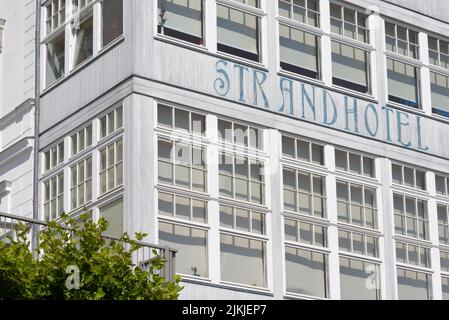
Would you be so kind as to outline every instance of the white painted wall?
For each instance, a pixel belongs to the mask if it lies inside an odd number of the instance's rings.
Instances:
[[[0,54],[0,117],[7,114],[28,98],[34,98],[34,44],[35,0],[0,0],[0,18],[7,20],[3,32],[3,50]]]

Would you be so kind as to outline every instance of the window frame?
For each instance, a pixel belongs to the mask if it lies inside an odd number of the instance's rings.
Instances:
[[[43,188],[42,199],[43,197],[43,219],[48,222],[51,221],[55,221],[59,219],[65,208],[64,201],[65,182],[64,171],[59,171],[61,172],[56,173],[42,182]],[[53,185],[56,189],[56,191],[52,191],[54,190]],[[53,209],[53,203],[56,206]],[[57,211],[52,211],[54,209]]]
[[[430,236],[430,222],[428,204],[428,200],[420,198],[415,196],[407,195],[393,191],[392,195],[393,203],[394,230],[394,234],[400,237],[403,237],[420,241],[429,242]],[[395,197],[402,197],[402,211],[397,214],[394,202]],[[409,219],[412,219],[413,224],[416,229],[416,236],[412,236],[408,234],[408,223],[407,223]],[[415,215],[411,216],[407,210],[407,199],[413,200],[414,204]],[[398,216],[404,227],[403,234],[398,232],[397,230],[399,227],[395,224]],[[419,202],[422,202],[423,204],[425,218],[419,218]],[[424,232],[424,238],[420,238],[420,232]],[[422,221],[424,230],[421,230],[420,225]]]
[[[73,211],[88,204],[92,202],[93,192],[93,158],[90,154],[89,156],[77,162],[69,167],[70,175],[70,205],[71,211]],[[83,197],[84,201],[80,201],[80,196],[79,196],[81,186],[83,189]],[[88,196],[88,186],[90,183],[90,199]],[[75,170],[76,181],[74,181],[73,171]],[[88,165],[90,159],[90,177],[89,174],[89,167]],[[82,175],[80,170],[81,164],[83,168]],[[75,199],[73,198],[75,193]]]
[[[120,137],[113,141],[98,149],[99,161],[99,169],[97,172],[99,181],[98,186],[98,191],[99,198],[117,189],[122,187],[124,184],[124,148],[124,139],[121,135]],[[111,187],[109,187],[110,182],[108,172],[109,174],[110,170],[113,170],[113,177],[114,185]],[[109,162],[110,156],[110,147],[113,146],[114,154],[113,156],[114,160],[112,164]],[[101,159],[103,150],[105,153],[105,161],[106,163],[104,168],[102,168],[102,163]],[[120,142],[122,146],[121,149],[122,150],[121,159],[117,160],[119,158],[118,149],[117,147]],[[121,174],[122,180],[119,185],[117,179],[117,174],[118,170],[121,170]],[[106,189],[102,190],[102,175],[104,175],[105,183],[105,188]]]

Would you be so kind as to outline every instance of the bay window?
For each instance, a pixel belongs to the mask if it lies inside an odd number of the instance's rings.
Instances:
[[[261,18],[258,16],[248,12],[222,5],[217,4],[217,47],[218,51],[226,53],[250,60],[255,61],[261,61],[260,36],[260,30]]]
[[[66,74],[89,60],[98,53],[100,48],[107,45],[120,36],[123,32],[123,0],[54,0],[45,2],[47,3],[42,9],[45,21],[45,34],[42,41],[45,45],[45,86],[47,87],[51,85]],[[101,39],[102,44],[97,49],[94,43],[95,39]],[[99,15],[94,14],[94,7],[99,7]]]
[[[415,108],[420,108],[419,71],[418,67],[400,61],[387,58],[388,93],[388,97],[389,101]]]
[[[203,14],[203,7],[204,5],[203,0],[158,0],[159,21],[158,28],[158,33],[199,45],[204,45]]]

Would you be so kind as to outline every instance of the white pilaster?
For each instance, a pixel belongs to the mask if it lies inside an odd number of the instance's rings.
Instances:
[[[341,298],[340,289],[340,272],[339,257],[338,253],[339,249],[338,228],[337,226],[338,220],[337,210],[332,209],[337,207],[336,182],[336,178],[335,174],[331,173],[326,176],[326,189],[327,203],[326,203],[328,219],[330,221],[330,225],[328,229],[328,245],[330,250],[328,268],[329,290],[329,297],[334,300],[337,300]],[[326,145],[324,150],[326,162],[325,165],[331,172],[335,172],[335,148],[330,145]]]
[[[207,149],[206,163],[208,175],[207,184],[207,191],[209,192],[211,199],[208,205],[208,223],[210,227],[208,235],[208,249],[209,277],[213,283],[219,283],[221,278],[220,269],[220,234],[219,230],[220,226],[219,208],[219,204],[218,200],[219,196],[219,184],[218,141],[217,117],[210,114],[206,116],[206,136],[212,143]]]
[[[419,32],[419,52],[420,60],[425,64],[420,69],[420,93],[421,97],[420,101],[422,109],[426,114],[430,115],[432,114],[431,95],[430,72],[428,65],[429,65],[428,39],[427,34],[423,32]]]
[[[204,7],[205,11],[204,26],[203,31],[204,29],[205,44],[209,51],[215,53],[217,50],[217,6],[215,0],[204,0]]]
[[[439,244],[438,222],[437,207],[437,202],[435,198],[436,194],[435,176],[435,172],[427,171],[426,174],[426,187],[431,197],[428,202],[429,233],[430,241],[432,242],[431,255],[431,266],[433,271],[432,278],[432,298],[435,300],[442,300],[441,272]]]
[[[328,86],[332,86],[332,47],[330,35],[330,4],[329,0],[320,0],[320,24],[321,28],[324,32],[321,38],[321,58],[320,56],[321,75],[322,81]]]
[[[155,107],[153,99],[140,95],[134,94],[127,97],[123,102],[124,128],[124,211],[125,231],[132,235],[136,232],[144,232],[150,235],[143,240],[154,244],[157,238],[156,218],[157,214],[155,208],[155,193],[154,178],[155,174],[153,159],[154,159],[155,141],[153,131],[153,111]]]
[[[267,230],[267,234],[271,239],[271,250],[272,254],[271,258],[272,268],[271,272],[273,293],[275,299],[282,299],[284,294],[285,272],[285,267],[283,263],[284,259],[284,246],[283,227],[281,195],[282,189],[281,173],[282,167],[279,160],[281,156],[280,151],[281,135],[278,130],[270,129],[267,131],[268,151],[270,158],[265,171],[267,183],[267,197],[270,203],[266,203],[270,206],[271,202],[271,213],[266,217],[271,219],[271,226],[270,230]]]

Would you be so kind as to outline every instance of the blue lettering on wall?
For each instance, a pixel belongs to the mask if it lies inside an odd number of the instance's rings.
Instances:
[[[430,146],[424,141],[422,116],[412,116],[408,113],[385,106],[380,106],[371,102],[324,89],[317,86],[293,80],[282,76],[278,77],[278,92],[274,93],[268,91],[269,76],[267,72],[221,59],[215,63],[216,78],[214,82],[214,90],[219,96],[242,103],[254,106],[261,109],[296,117],[305,121],[327,126],[339,130],[372,138],[389,143],[426,152],[430,152]]]

